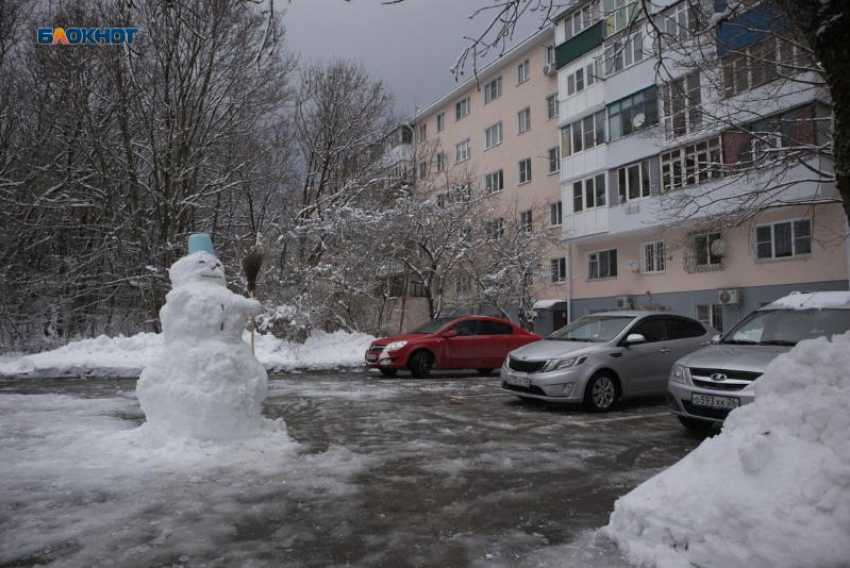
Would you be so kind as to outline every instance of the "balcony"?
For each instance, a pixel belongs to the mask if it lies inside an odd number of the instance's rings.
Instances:
[[[600,21],[595,24],[587,28],[577,35],[556,47],[555,66],[557,70],[566,65],[602,44],[605,30],[604,21]]]

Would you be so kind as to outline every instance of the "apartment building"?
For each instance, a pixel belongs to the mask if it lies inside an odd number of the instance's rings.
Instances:
[[[790,140],[800,147],[822,145],[830,115],[828,93],[781,86],[783,63],[801,55],[772,35],[749,32],[724,38],[725,28],[719,30],[714,53],[719,63],[715,70],[695,68],[671,53],[662,78],[653,54],[665,44],[653,40],[652,30],[661,29],[685,42],[700,16],[685,1],[653,3],[652,19],[644,18],[636,2],[620,0],[579,0],[557,17],[554,23],[558,76],[563,236],[568,250],[566,295],[571,319],[597,311],[629,307],[669,310],[695,317],[723,331],[752,310],[793,291],[848,290],[847,226],[834,185],[813,179],[812,170],[830,170],[830,160],[817,154],[772,166],[770,151]],[[743,128],[730,129],[731,122],[756,115],[771,118]],[[770,188],[748,200],[735,199],[759,187]],[[755,200],[753,215],[744,215]],[[746,109],[749,99],[759,108]],[[727,120],[709,120],[724,113]],[[733,102],[736,113],[727,112]]]
[[[439,203],[452,199],[456,186],[485,199],[489,218],[473,219],[473,230],[485,231],[499,239],[513,223],[524,230],[547,232],[553,235],[552,243],[546,245],[543,262],[532,278],[536,296],[534,328],[539,332],[547,333],[566,323],[565,282],[567,269],[564,248],[559,239],[563,217],[559,171],[561,165],[558,123],[557,77],[554,68],[554,30],[549,27],[532,35],[491,64],[417,113],[414,120],[418,185],[435,193]],[[449,290],[461,304],[457,312],[488,312],[487,307],[463,302],[470,285],[460,282]],[[437,176],[446,181],[430,183]]]

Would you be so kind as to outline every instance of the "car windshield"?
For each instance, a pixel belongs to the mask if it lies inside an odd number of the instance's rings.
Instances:
[[[634,320],[634,316],[586,316],[556,331],[545,339],[550,340],[596,342],[605,342],[613,339],[630,323]]]
[[[456,318],[438,318],[429,322],[410,332],[412,334],[434,334]]]
[[[838,309],[815,309],[797,310],[780,309],[776,310],[762,310],[752,313],[723,337],[721,344],[750,344],[792,346],[803,340],[823,336],[829,337],[847,332],[850,328],[850,310]]]

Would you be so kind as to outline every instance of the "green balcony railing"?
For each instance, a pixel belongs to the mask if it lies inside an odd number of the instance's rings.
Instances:
[[[556,47],[555,67],[559,69],[564,66],[600,45],[604,40],[605,21],[601,20],[565,42]]]

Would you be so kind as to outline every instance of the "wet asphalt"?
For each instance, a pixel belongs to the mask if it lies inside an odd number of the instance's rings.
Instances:
[[[685,431],[666,409],[662,398],[626,402],[608,414],[589,414],[579,407],[523,401],[499,389],[499,377],[460,373],[440,374],[427,379],[387,378],[368,372],[343,373],[271,375],[264,415],[283,419],[303,455],[317,455],[339,446],[364,457],[369,464],[350,481],[356,490],[340,498],[294,499],[289,493],[263,493],[263,518],[234,519],[238,529],[224,546],[233,549],[245,546],[247,565],[339,566],[627,566],[611,543],[594,532],[606,524],[616,499],[697,447],[704,437]],[[84,379],[0,381],[0,394],[62,394],[82,398],[111,397],[134,389],[134,380]],[[288,527],[299,527],[299,538],[281,538]],[[129,411],[123,418],[141,424],[143,414]],[[212,556],[188,565],[217,565]]]

